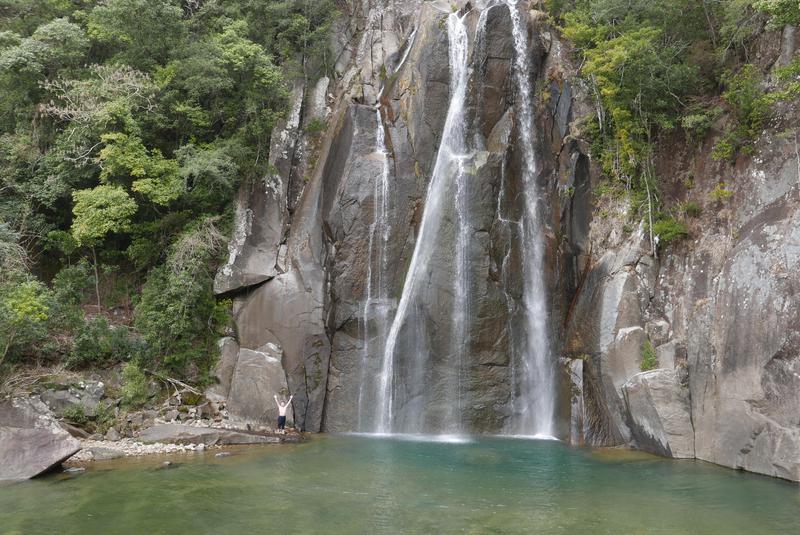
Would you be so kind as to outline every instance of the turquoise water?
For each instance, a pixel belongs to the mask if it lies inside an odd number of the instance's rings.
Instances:
[[[0,533],[114,534],[119,533],[165,534],[290,533],[348,534],[353,533],[552,533],[755,534],[800,532],[800,485],[738,472],[695,461],[672,461],[628,451],[575,449],[557,442],[486,438],[469,443],[441,443],[352,436],[317,436],[307,444],[236,449],[230,457],[216,458],[213,452],[169,457],[175,467],[162,469],[163,457],[95,463],[86,472],[74,475],[60,474],[22,483],[0,486]]]

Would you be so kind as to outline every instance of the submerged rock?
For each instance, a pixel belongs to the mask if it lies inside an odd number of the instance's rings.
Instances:
[[[16,398],[0,402],[0,480],[27,479],[43,473],[67,459],[80,449],[80,443],[59,425],[40,400],[33,398]]]
[[[64,469],[63,472],[66,473],[81,473],[86,471],[86,467],[82,467],[72,466],[74,467],[69,467]]]
[[[99,447],[94,447],[90,448],[89,447],[90,457],[93,460],[111,460],[121,458],[125,456],[124,452],[120,450],[111,448]]]

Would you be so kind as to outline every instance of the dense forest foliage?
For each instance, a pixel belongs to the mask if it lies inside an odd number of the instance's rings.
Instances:
[[[130,361],[129,370],[162,369],[201,382],[216,354],[215,341],[227,326],[229,303],[216,301],[212,292],[213,275],[225,248],[234,191],[242,180],[266,176],[270,132],[286,111],[291,80],[316,78],[328,69],[329,32],[338,11],[331,0],[0,0],[0,207],[0,373],[19,363],[63,363],[76,368]]]

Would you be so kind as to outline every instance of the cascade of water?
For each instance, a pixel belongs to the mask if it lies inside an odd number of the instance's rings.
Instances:
[[[376,135],[375,152],[382,161],[381,177],[375,179],[373,192],[374,214],[369,233],[367,271],[367,285],[363,311],[364,357],[361,368],[361,377],[358,401],[358,428],[361,432],[371,426],[365,420],[371,414],[377,393],[369,380],[369,361],[371,356],[382,352],[385,342],[391,305],[385,281],[388,243],[390,226],[388,213],[390,165],[380,104],[376,108]]]
[[[457,191],[465,194],[457,195],[466,204],[464,160],[467,156],[465,104],[469,76],[468,61],[468,38],[463,18],[452,12],[447,19],[451,81],[450,100],[440,145],[426,197],[425,208],[410,265],[406,275],[400,300],[386,339],[378,388],[376,431],[382,433],[393,432],[394,406],[395,354],[401,329],[405,326],[435,246],[435,237],[444,214],[447,193],[455,179]],[[461,280],[466,262],[466,252],[460,251],[462,237],[467,239],[465,221],[459,213],[458,231],[457,278]],[[466,317],[459,312],[460,318],[454,318],[453,332],[463,331]],[[467,289],[459,280],[455,300],[466,300]],[[428,355],[420,351],[411,357],[418,360],[428,360]],[[459,341],[457,352],[463,351],[463,336]],[[421,338],[415,333],[410,333],[415,338]],[[420,368],[418,363],[411,368]],[[456,383],[455,390],[461,386]]]
[[[457,229],[456,238],[456,274],[453,280],[454,300],[453,307],[451,339],[450,347],[455,355],[455,369],[451,371],[452,380],[450,386],[457,394],[456,403],[449,404],[449,414],[446,420],[449,433],[456,433],[461,432],[463,392],[463,375],[465,367],[467,344],[467,322],[470,316],[469,305],[469,259],[470,235],[468,211],[468,183],[465,165],[465,156],[456,157],[456,164],[455,169]]]
[[[366,292],[362,314],[363,352],[358,397],[357,430],[362,431],[374,428],[375,412],[374,408],[377,396],[376,384],[371,379],[373,374],[372,357],[383,353],[388,326],[388,319],[393,305],[385,281],[387,266],[387,250],[390,236],[389,205],[390,156],[386,144],[386,137],[381,108],[381,98],[385,89],[383,84],[379,91],[379,101],[376,107],[376,122],[375,153],[382,162],[381,176],[373,182],[373,219],[370,225],[367,258]],[[393,72],[397,72],[402,68],[414,44],[418,29],[414,28],[405,43],[403,55],[394,67]]]
[[[402,67],[405,63],[414,44],[417,32],[417,28],[414,28],[406,41],[405,50],[401,58],[397,63],[396,67],[394,68],[394,72],[398,72]]]
[[[525,312],[526,342],[519,375],[519,408],[514,427],[514,433],[526,435],[552,436],[554,432],[555,402],[555,375],[548,329],[548,316],[544,270],[544,240],[540,193],[536,181],[539,168],[535,151],[533,131],[534,127],[533,108],[528,51],[527,24],[523,21],[517,0],[505,0],[511,14],[513,39],[515,48],[514,75],[518,93],[515,104],[523,159],[523,169],[525,188],[525,218],[522,230],[523,273],[524,291],[523,301]]]

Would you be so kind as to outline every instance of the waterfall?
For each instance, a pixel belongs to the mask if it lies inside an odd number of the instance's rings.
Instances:
[[[359,430],[383,433],[435,432],[455,435],[465,431],[467,355],[472,311],[470,254],[472,234],[469,203],[476,147],[482,148],[483,139],[477,134],[468,140],[467,93],[470,76],[469,41],[464,17],[455,12],[447,16],[450,80],[450,97],[441,140],[425,198],[424,211],[396,310],[390,304],[386,261],[389,233],[386,202],[389,186],[389,163],[379,111],[375,151],[383,160],[383,173],[374,185],[375,213],[370,230],[367,293],[364,309],[365,354],[373,368],[364,363],[359,394]],[[522,299],[516,302],[506,293],[510,316],[519,313],[523,325],[512,333],[512,345],[518,349],[510,368],[512,417],[506,431],[521,436],[552,436],[555,431],[555,373],[550,340],[544,266],[545,243],[541,193],[536,181],[540,171],[535,146],[534,115],[526,20],[516,0],[503,0],[487,5],[477,21],[476,56],[478,62],[489,8],[505,4],[511,15],[514,50],[513,77],[516,88],[515,121],[524,190],[522,213],[519,220],[503,219],[502,199],[506,188],[506,163],[502,168],[501,185],[497,201],[497,218],[519,237],[523,291]],[[504,288],[509,285],[511,247],[504,252],[501,269]],[[439,307],[432,326],[429,306]],[[443,265],[441,259],[452,253]],[[383,356],[376,364],[375,355]]]
[[[555,403],[555,373],[548,327],[548,313],[544,267],[544,233],[541,209],[540,191],[536,182],[539,169],[534,142],[534,127],[533,106],[528,55],[527,25],[522,18],[517,0],[506,0],[512,18],[512,31],[515,50],[514,65],[514,76],[517,87],[517,95],[515,104],[522,157],[525,190],[524,223],[522,227],[522,245],[524,291],[523,300],[526,331],[524,353],[521,360],[521,370],[513,370],[519,381],[519,395],[515,403],[517,410],[513,430],[515,434],[552,437],[554,433]]]
[[[466,274],[468,230],[466,216],[462,211],[466,204],[466,183],[465,162],[467,158],[465,105],[469,75],[467,30],[462,17],[455,12],[448,15],[449,63],[451,77],[450,100],[440,145],[426,197],[425,207],[410,265],[406,274],[401,297],[386,339],[378,387],[376,432],[384,433],[399,431],[394,427],[395,409],[395,383],[396,351],[401,330],[405,325],[413,342],[423,337],[417,321],[409,321],[409,314],[419,293],[422,279],[427,276],[427,268],[436,244],[436,236],[447,207],[448,195],[455,181],[457,222],[456,275],[454,285],[454,303],[452,333],[450,345],[460,364],[463,357],[467,313],[466,306],[468,289]],[[447,395],[456,397],[450,400],[447,432],[460,432],[461,370],[455,370],[455,384],[447,385]],[[429,357],[424,351],[417,351],[409,357],[415,360],[411,368],[419,369]]]
[[[388,294],[386,279],[387,267],[386,263],[390,226],[388,209],[390,168],[389,154],[386,146],[385,131],[381,114],[381,107],[379,103],[376,108],[376,133],[375,152],[382,163],[380,177],[374,180],[373,199],[373,220],[370,226],[368,246],[366,292],[363,310],[364,355],[361,368],[361,378],[358,399],[358,429],[363,431],[372,427],[372,418],[369,422],[365,421],[373,411],[377,393],[370,378],[370,357],[383,351],[392,304]]]

